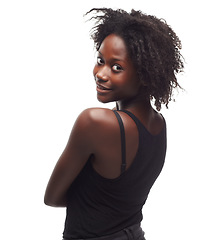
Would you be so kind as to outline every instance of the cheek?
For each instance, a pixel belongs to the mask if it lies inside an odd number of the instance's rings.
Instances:
[[[126,74],[128,75],[124,76],[124,80],[122,86],[121,86],[124,91],[125,91],[127,95],[133,95],[133,96],[137,94],[139,90],[140,86],[140,83],[136,76],[135,76],[132,74]]]
[[[138,77],[136,73],[135,72],[134,70],[132,73],[131,71],[128,75],[127,73],[126,79],[128,79],[129,85],[135,88],[139,87],[140,86],[140,82]]]

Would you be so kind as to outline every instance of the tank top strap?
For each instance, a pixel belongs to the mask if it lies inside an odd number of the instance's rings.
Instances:
[[[151,134],[148,130],[143,124],[134,114],[127,110],[118,110],[123,112],[130,116],[131,117],[137,126],[139,132],[140,131],[143,133],[141,134],[145,133],[150,134],[150,135],[156,137],[154,136],[159,136],[159,134],[155,135]],[[161,115],[164,121],[164,126],[161,132],[159,133],[162,133],[165,128],[166,131],[166,123],[164,117],[162,115],[161,113]]]
[[[125,132],[123,122],[120,115],[119,114],[116,110],[113,110],[114,113],[117,118],[120,128],[121,138],[121,145],[122,159],[121,170],[121,174],[125,171],[126,167],[126,147],[125,136]]]
[[[139,126],[143,127],[143,125],[140,121],[134,114],[127,110],[119,110],[125,113],[131,117],[136,124],[138,128],[139,127],[141,127]]]

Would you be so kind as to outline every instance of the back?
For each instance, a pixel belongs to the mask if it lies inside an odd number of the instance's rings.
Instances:
[[[166,123],[158,135],[152,135],[136,117],[131,113],[127,111],[123,111],[131,117],[136,125],[138,133],[138,138],[139,140],[136,153],[132,163],[120,176],[113,179],[110,179],[103,177],[94,168],[92,162],[92,155],[82,171],[71,186],[67,194],[68,198],[67,216],[65,224],[65,228],[63,236],[66,238],[83,238],[96,237],[110,234],[118,231],[128,226],[135,224],[140,223],[142,219],[142,208],[147,198],[149,192],[152,186],[162,169],[164,162],[166,150]],[[126,147],[124,139],[125,131],[121,131],[122,150]],[[121,154],[122,161],[126,164],[125,154]],[[122,129],[122,124],[120,120],[120,129]]]

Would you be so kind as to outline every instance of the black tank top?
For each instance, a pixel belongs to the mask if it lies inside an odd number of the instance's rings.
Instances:
[[[161,132],[157,135],[152,135],[136,117],[130,111],[122,110],[133,119],[137,126],[139,135],[139,144],[137,153],[130,167],[126,171],[125,146],[125,132],[121,118],[117,111],[114,111],[120,125],[122,150],[122,158],[121,175],[114,179],[108,179],[101,176],[93,169],[91,161],[89,160],[68,191],[67,196],[67,214],[63,236],[65,238],[89,238],[102,236],[114,233],[134,224],[139,224],[142,220],[142,208],[146,200],[150,190],[156,179],[160,173],[164,164],[166,149],[166,122]]]

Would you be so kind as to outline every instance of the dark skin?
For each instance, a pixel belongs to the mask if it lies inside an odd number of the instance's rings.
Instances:
[[[94,168],[99,174],[106,178],[113,179],[119,176],[121,172],[121,149],[120,130],[118,122],[112,110],[103,108],[92,108],[84,111],[80,114],[75,123],[69,138],[67,145],[57,163],[52,174],[47,187],[45,195],[44,202],[48,205],[56,207],[67,207],[67,191],[72,183],[81,171],[90,157]],[[151,106],[149,97],[145,96],[141,85],[138,78],[132,61],[128,54],[125,43],[121,37],[114,34],[112,34],[104,39],[99,50],[97,58],[97,62],[94,68],[93,72],[97,88],[97,99],[103,103],[115,101],[118,110],[126,109],[134,114],[144,125],[151,134],[156,135],[162,130],[164,122],[162,117]],[[126,159],[127,165],[126,170],[131,165],[138,149],[139,137],[136,125],[128,115],[122,112],[119,112],[124,124],[126,137]]]

